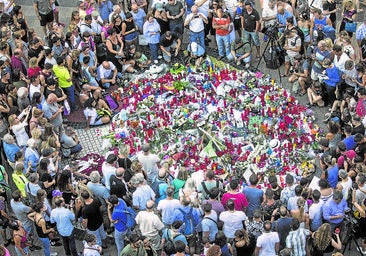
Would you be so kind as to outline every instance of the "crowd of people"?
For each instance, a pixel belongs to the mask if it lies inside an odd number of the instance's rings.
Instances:
[[[40,36],[28,25],[22,8],[11,1],[3,0],[3,11],[0,21],[1,29],[0,52],[0,130],[3,164],[0,168],[0,232],[3,242],[0,248],[0,255],[10,255],[7,246],[13,242],[17,256],[28,255],[29,251],[42,249],[45,256],[52,256],[51,247],[63,245],[65,255],[101,255],[107,247],[107,234],[112,234],[119,256],[172,255],[275,255],[322,255],[329,252],[339,255],[352,231],[359,240],[359,252],[366,255],[366,242],[364,232],[366,225],[366,191],[365,182],[366,144],[364,120],[366,113],[366,75],[364,62],[366,58],[366,20],[357,27],[356,19],[362,10],[359,2],[345,1],[339,9],[335,0],[319,1],[301,1],[263,0],[258,7],[252,1],[214,0],[183,1],[177,0],[154,0],[150,3],[145,0],[124,1],[100,0],[81,0],[72,15],[68,26],[59,22],[58,1],[34,0],[34,8],[44,33]],[[175,162],[161,160],[145,143],[133,161],[129,158],[129,147],[121,145],[118,154],[110,153],[103,163],[101,172],[93,171],[88,175],[78,172],[78,162],[73,160],[65,167],[60,161],[64,158],[77,159],[82,149],[77,133],[71,126],[63,126],[64,117],[76,111],[79,102],[83,108],[87,127],[109,123],[113,112],[103,92],[112,86],[119,85],[125,73],[138,73],[153,64],[175,62],[178,57],[187,52],[196,65],[200,65],[212,40],[218,51],[218,59],[244,69],[260,58],[263,41],[277,41],[285,64],[284,76],[292,84],[294,93],[308,96],[309,106],[331,107],[325,121],[328,129],[324,138],[318,139],[322,149],[317,154],[320,163],[316,169],[321,170],[320,179],[315,189],[309,186],[315,173],[300,178],[288,173],[282,188],[277,176],[265,177],[269,184],[265,191],[257,187],[263,178],[254,174],[247,180],[227,178],[223,180],[216,178],[212,170],[204,170],[204,180],[197,182],[183,166],[175,170]],[[75,238],[83,240],[84,248],[77,248]],[[350,219],[358,221],[356,227],[350,228]],[[188,36],[188,46],[183,43],[183,36]],[[79,230],[87,231],[81,238]],[[353,45],[354,35],[358,45]]]

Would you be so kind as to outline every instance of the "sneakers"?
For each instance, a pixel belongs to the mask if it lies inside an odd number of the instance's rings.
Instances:
[[[241,65],[241,61],[239,59],[236,63],[236,65],[239,65],[237,66]]]
[[[154,60],[154,64],[158,64],[158,60]]]
[[[51,241],[50,244],[52,246],[60,246],[63,244],[57,241]]]
[[[57,256],[59,254],[56,252],[52,252],[51,251],[50,256]]]

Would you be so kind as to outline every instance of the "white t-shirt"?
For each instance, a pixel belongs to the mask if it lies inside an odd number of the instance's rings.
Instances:
[[[209,13],[209,10],[210,0],[206,0],[199,8],[198,6],[198,12],[201,12],[202,13],[207,17]],[[199,2],[203,1],[202,0],[198,0],[197,2],[196,0],[196,3]]]
[[[160,160],[158,156],[154,154],[148,153],[150,154],[146,155],[142,152],[138,155],[138,159],[139,161],[143,166],[143,167],[147,174],[148,180],[152,180],[157,176],[158,172],[158,168],[157,163],[161,161]]]
[[[102,171],[106,188],[109,190],[110,190],[110,177],[115,174],[116,167],[112,166],[106,162],[105,161],[102,165]]]
[[[94,125],[97,117],[98,116],[95,108],[85,108],[84,111],[84,115],[87,120],[89,116],[90,118],[91,116],[90,125]]]
[[[277,242],[278,244],[279,242],[279,237],[277,232],[270,232],[268,233],[264,233],[258,237],[256,246],[261,248],[260,249],[259,252],[259,256],[276,256],[275,246]]]
[[[12,126],[12,128],[11,128],[16,138],[17,142],[17,144],[21,147],[26,145],[28,140],[29,140],[29,137],[25,129],[25,128],[28,124],[27,121],[25,121],[18,124]]]
[[[240,211],[228,212],[230,211],[225,211],[220,214],[220,215],[219,219],[224,222],[223,231],[225,234],[227,238],[235,238],[234,234],[236,230],[243,229],[243,221],[247,220],[247,217],[244,212]]]
[[[42,94],[41,92],[41,88],[42,86],[40,84],[36,85],[30,84],[29,89],[29,96],[31,101],[35,92],[40,92],[38,93]]]
[[[172,200],[164,199],[158,202],[157,210],[161,211],[162,213],[162,220],[164,224],[172,224],[174,220],[175,216],[174,215],[175,208],[176,209],[180,208],[180,204],[179,200],[175,199]]]
[[[9,5],[10,1],[8,0],[0,0],[0,3],[3,3],[4,7],[4,12],[8,14],[11,13],[11,12],[13,9],[14,4],[10,5],[8,9],[6,11],[5,8]]]
[[[115,65],[111,62],[109,60],[110,69],[105,69],[102,64],[98,68],[98,73],[100,77],[100,79],[107,78],[109,78],[112,72],[112,75],[115,69]]]
[[[347,181],[346,182],[342,182],[340,183],[342,186],[342,190],[343,198],[347,200],[348,198],[349,192],[352,187],[352,179],[349,177],[347,177]]]
[[[276,16],[277,14],[277,6],[276,6],[272,9],[270,9],[267,5],[267,7],[263,9],[262,14],[262,18],[266,18]],[[264,26],[266,27],[272,25],[273,25],[277,22],[277,18],[273,19],[269,21],[264,21]]]

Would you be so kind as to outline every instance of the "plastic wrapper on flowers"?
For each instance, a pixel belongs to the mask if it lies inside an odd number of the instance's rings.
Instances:
[[[152,78],[140,78],[130,82],[124,89],[124,93],[121,97],[122,111],[115,118],[109,128],[99,131],[97,135],[109,142],[104,145],[106,151],[123,143],[129,145],[131,156],[135,155],[144,143],[150,143],[153,152],[158,153],[162,159],[176,155],[175,161],[193,171],[212,169],[218,175],[228,174],[240,177],[249,166],[254,172],[268,174],[284,174],[289,171],[299,174],[312,168],[309,164],[301,164],[308,159],[318,133],[318,128],[306,114],[306,107],[299,105],[295,98],[267,75],[259,72],[255,73],[230,69],[229,66],[212,58],[207,58],[200,69],[178,65],[165,74]]]

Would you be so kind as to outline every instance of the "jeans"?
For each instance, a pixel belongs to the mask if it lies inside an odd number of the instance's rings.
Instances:
[[[183,35],[183,21],[181,22],[177,22],[179,23],[174,22],[170,22],[169,25],[170,31],[172,31],[178,33],[179,35]]]
[[[153,44],[149,43],[149,49],[150,47],[152,61],[157,60],[158,58],[158,44]]]
[[[74,154],[80,152],[82,149],[82,147],[80,143],[70,149],[71,150],[71,154]]]
[[[22,256],[23,255],[16,246],[15,249],[15,250],[18,256]],[[29,253],[29,249],[30,248],[26,247],[24,249],[23,247],[23,251],[27,256]]]
[[[63,241],[63,245],[66,255],[78,256],[77,248],[76,247],[74,234],[73,233],[69,236],[61,236]]]
[[[229,35],[221,36],[216,34],[216,40],[218,47],[219,56],[222,57],[228,56],[230,53]]]
[[[50,247],[51,247],[49,238],[39,238],[39,239],[42,243],[44,250],[44,255],[46,256],[50,256]]]
[[[107,83],[103,83],[102,86],[102,87],[106,89],[110,88],[111,84],[110,82],[105,82]],[[107,77],[104,78],[106,79],[112,79],[113,77],[114,72],[110,72],[112,73]],[[122,78],[122,74],[119,72],[117,72],[117,76],[115,77]]]
[[[116,229],[115,230],[114,234],[115,238],[115,241],[118,253],[117,255],[120,255],[124,247],[124,240],[128,232],[128,229],[122,232],[121,232]]]
[[[102,240],[106,239],[106,234],[104,229],[104,225],[102,224],[98,229],[94,231],[88,230],[88,232],[95,235],[96,236],[97,244],[101,246],[102,246]]]
[[[67,96],[70,103],[71,112],[72,111],[76,110],[75,109],[75,98],[74,85],[71,86],[67,88],[62,88],[65,93]]]
[[[205,40],[204,42],[205,36],[205,31],[203,30],[200,32],[196,32],[198,33],[190,31],[190,43],[195,42],[199,44],[204,50],[205,48]]]

